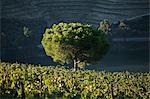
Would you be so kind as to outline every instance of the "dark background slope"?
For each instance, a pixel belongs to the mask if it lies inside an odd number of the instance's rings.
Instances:
[[[36,18],[40,19],[41,18],[47,21],[47,24],[50,25],[54,23],[56,23],[60,21],[78,21],[91,24],[93,25],[97,25],[101,19],[108,19],[112,22],[137,16],[149,13],[149,9],[148,8],[149,4],[149,0],[22,0],[2,0],[2,15],[1,17],[9,18],[32,19]]]
[[[149,11],[148,7],[149,3],[149,0],[106,0],[23,0],[25,1],[17,0],[2,0],[1,3],[2,6],[1,11],[2,12],[0,17],[1,19],[1,60],[5,61],[14,62],[18,61],[19,62],[24,62],[28,63],[41,64],[45,65],[54,64],[50,58],[46,56],[40,42],[43,34],[46,27],[50,27],[52,24],[57,23],[62,21],[65,22],[78,22],[87,23],[97,27],[100,21],[100,20],[107,19],[112,23],[111,28],[112,26],[112,36],[109,36],[111,45],[111,48],[109,52],[99,64],[86,67],[89,69],[103,70],[114,71],[126,71],[124,70],[133,71],[139,71],[144,72],[149,71],[149,50],[148,46],[149,42]],[[126,20],[126,24],[129,26],[129,30],[124,32],[118,27],[119,23],[117,22],[120,20]],[[32,32],[31,37],[25,37],[23,29],[25,27],[29,28]]]

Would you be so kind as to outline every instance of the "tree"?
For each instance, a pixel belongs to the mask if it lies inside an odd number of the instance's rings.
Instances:
[[[53,59],[53,60],[62,64],[67,63],[67,64],[72,63],[73,63],[74,68],[74,72],[79,66],[83,66],[87,65],[92,64],[100,60],[106,53],[108,51],[109,45],[107,42],[105,34],[102,31],[94,29],[89,25],[84,25],[80,23],[59,23],[58,25],[54,24],[51,28],[47,28],[44,33],[43,36],[42,42],[41,42],[45,50],[47,56],[51,56]]]
[[[119,27],[121,30],[124,41],[126,41],[126,36],[125,35],[129,32],[128,29],[129,31],[129,26],[127,24],[125,20],[121,20],[120,22],[119,20]]]
[[[119,27],[123,30],[127,30],[128,29],[128,25],[126,24],[124,20],[120,20],[122,21],[119,21]]]
[[[32,31],[27,27],[24,26],[23,28],[23,32],[24,36],[29,37],[32,35]]]
[[[98,30],[102,30],[104,33],[108,34],[110,30],[110,24],[108,20],[106,19],[105,19],[100,22]]]

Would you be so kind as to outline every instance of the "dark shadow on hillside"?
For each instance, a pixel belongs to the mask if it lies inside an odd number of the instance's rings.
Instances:
[[[129,26],[129,30],[123,31],[118,27],[118,23],[112,24],[112,35],[108,37],[110,38],[111,48],[109,52],[104,58],[101,62],[96,65],[88,66],[87,69],[103,70],[110,71],[129,71],[138,72],[136,71],[144,72],[148,72],[149,70],[149,45],[148,47],[149,41],[149,22],[146,20],[149,20],[149,15],[145,15],[147,16],[143,16],[133,19],[124,21],[127,22],[125,23]],[[2,21],[1,28],[1,59],[2,61],[15,62],[38,64],[47,65],[57,65],[57,63],[52,62],[52,59],[46,56],[41,44],[42,33],[44,33],[44,29],[48,26],[47,22],[45,20],[37,19],[32,20],[10,19],[4,18],[0,20]],[[30,29],[31,31],[31,35],[27,38],[24,34],[23,28],[26,27]]]

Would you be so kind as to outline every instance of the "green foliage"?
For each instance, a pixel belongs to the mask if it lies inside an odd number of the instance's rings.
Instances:
[[[94,29],[89,25],[84,25],[80,23],[58,23],[60,24],[55,24],[50,28],[46,29],[46,30],[43,36],[42,43],[43,46],[47,55],[52,57],[54,61],[59,62],[63,64],[66,63],[72,63],[74,59],[74,62],[79,66],[86,65],[94,63],[98,61],[105,55],[108,50],[109,46],[106,40],[106,38],[105,34],[101,31]]]
[[[125,21],[121,20],[119,24],[120,29],[125,30],[127,30],[129,28]]]
[[[24,26],[23,29],[23,33],[26,37],[30,37],[32,35],[32,31],[27,27]]]
[[[68,99],[72,98],[77,99],[113,99],[123,99],[121,98],[127,99],[129,98],[134,99],[138,98],[139,99],[149,99],[150,97],[150,73],[138,73],[120,72],[116,72],[112,73],[108,72],[99,72],[87,70],[85,71],[79,71],[73,72],[70,70],[63,67],[49,67],[43,66],[42,68],[39,64],[39,66],[20,64],[14,63],[15,64],[6,63],[2,62],[1,64],[0,62],[0,97],[9,96],[10,96],[10,99],[17,97],[23,97],[23,93],[24,93],[26,98],[29,99],[45,98],[52,99],[60,98],[61,99]]]
[[[108,20],[105,19],[101,21],[99,25],[98,30],[100,30],[107,34],[108,34],[108,33],[110,30],[110,24]]]

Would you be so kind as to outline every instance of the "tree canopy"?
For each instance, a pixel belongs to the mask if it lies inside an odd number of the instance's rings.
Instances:
[[[101,21],[99,25],[98,30],[100,30],[107,34],[108,34],[108,33],[110,30],[110,24],[108,20],[106,19],[105,19]]]
[[[77,67],[92,64],[100,60],[106,53],[108,51],[109,45],[106,39],[106,35],[100,30],[95,29],[90,26],[91,25],[86,25],[79,23],[58,23],[60,24],[55,24],[50,28],[48,28],[46,29],[44,34],[43,35],[42,44],[45,50],[47,56],[51,56],[55,62],[58,62],[62,64],[67,63],[67,64],[72,63],[74,63],[74,70],[78,69],[77,68]]]

